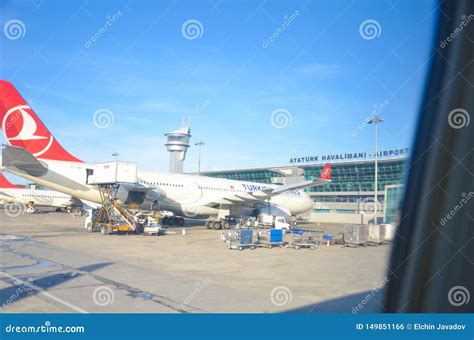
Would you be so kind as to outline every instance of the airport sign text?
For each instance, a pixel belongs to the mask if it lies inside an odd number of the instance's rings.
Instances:
[[[347,153],[324,155],[308,156],[300,157],[296,157],[290,158],[289,164],[290,163],[294,164],[297,163],[327,162],[359,160],[370,159],[374,158],[374,153],[360,152],[358,153]],[[408,156],[409,152],[409,148],[405,148],[401,149],[396,149],[379,151],[376,156],[379,158],[397,157],[404,156]]]

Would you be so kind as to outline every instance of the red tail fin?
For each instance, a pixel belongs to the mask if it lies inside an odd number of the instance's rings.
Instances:
[[[15,185],[8,181],[8,180],[1,172],[0,174],[0,189],[6,189],[21,188],[23,187]]]
[[[326,180],[331,180],[331,165],[330,163],[326,163],[323,168],[320,174],[320,178]]]
[[[68,152],[59,144],[39,118],[33,111],[11,83],[0,79],[0,117],[5,137],[9,144],[26,149],[38,158],[42,159],[66,161],[77,162],[82,162]]]

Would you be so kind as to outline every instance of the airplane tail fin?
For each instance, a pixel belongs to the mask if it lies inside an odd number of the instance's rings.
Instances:
[[[8,179],[2,174],[4,173],[0,173],[0,189],[8,189],[21,188],[23,187],[15,185],[8,181]]]
[[[320,179],[326,180],[330,180],[332,179],[331,174],[331,165],[330,163],[326,163],[323,168],[320,174]]]
[[[0,119],[2,123],[1,127],[4,132],[5,138],[9,145],[20,147],[30,152],[37,158],[48,160],[54,160],[74,162],[82,162],[63,148],[53,136],[43,123],[16,89],[10,82],[4,80],[0,80]]]

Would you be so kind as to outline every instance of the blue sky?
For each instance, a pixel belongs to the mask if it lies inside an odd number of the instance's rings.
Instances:
[[[20,20],[25,28],[22,37],[12,40],[1,34],[1,77],[13,82],[64,147],[80,158],[89,162],[110,160],[112,152],[120,152],[120,160],[137,161],[142,169],[167,171],[168,155],[164,147],[164,133],[180,128],[184,117],[192,117],[192,143],[203,139],[202,170],[255,167],[288,164],[290,157],[345,152],[371,151],[373,147],[373,130],[362,125],[377,105],[384,107],[378,111],[385,121],[380,128],[380,149],[404,148],[410,145],[430,58],[436,15],[433,1],[171,1],[34,1],[1,1],[1,27],[11,20]],[[100,109],[110,110],[114,118],[113,125],[100,130],[93,123],[93,114]],[[270,118],[275,110],[291,116],[291,125],[276,129]],[[197,147],[192,147],[188,153],[184,171],[197,171]],[[198,21],[198,36],[182,32],[183,24],[189,20]],[[360,32],[361,24],[367,20],[376,21],[375,34]]]

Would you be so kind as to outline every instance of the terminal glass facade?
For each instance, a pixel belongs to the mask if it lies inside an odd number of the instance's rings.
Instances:
[[[385,191],[385,200],[384,219],[384,223],[391,223],[398,222],[399,217],[400,205],[401,200],[403,191],[403,185],[389,185],[391,186],[386,186]]]
[[[332,182],[325,185],[310,188],[306,191],[313,192],[347,192],[374,191],[374,177],[375,169],[374,160],[354,163],[336,163],[332,164]],[[250,169],[223,171],[217,171],[205,173],[206,176],[271,184],[275,182],[274,178],[285,176],[280,171],[286,167],[279,168],[257,169]],[[400,184],[402,180],[405,159],[396,159],[392,160],[380,160],[378,163],[378,191],[384,191],[385,186],[389,185]],[[304,176],[306,180],[311,180],[318,177],[324,165],[303,165],[298,167],[304,169]]]
[[[354,220],[358,219],[357,215],[361,214],[368,200],[375,196],[374,185],[375,165],[373,160],[338,163],[332,163],[332,182],[306,189],[308,193],[315,203],[312,213],[319,214],[335,214],[340,216],[350,214],[354,214]],[[295,168],[302,169],[300,178],[292,178],[292,183],[298,181],[318,179],[324,164],[306,165],[265,168],[206,172],[206,176],[270,184],[275,183],[283,183],[286,179],[287,173],[296,173]],[[379,203],[379,219],[382,220],[382,213],[385,221],[385,211],[387,216],[387,223],[394,219],[397,212],[401,189],[386,191],[386,187],[400,187],[403,181],[406,158],[378,160],[378,185],[377,196]],[[390,199],[386,206],[386,199]]]

